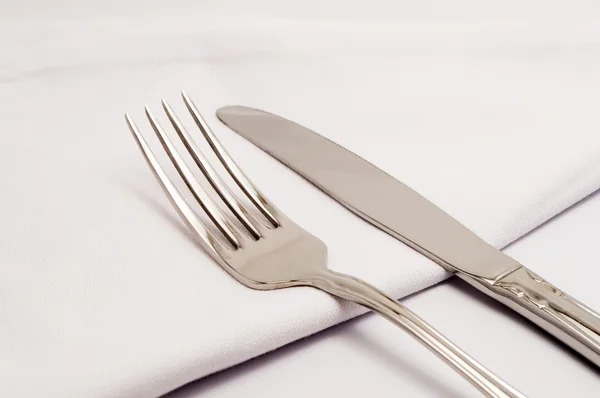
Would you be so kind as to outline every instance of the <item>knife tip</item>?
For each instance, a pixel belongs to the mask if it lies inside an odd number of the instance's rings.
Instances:
[[[223,113],[221,112],[228,113],[226,112],[236,111],[244,109],[248,109],[250,108],[238,105],[226,105],[228,106],[224,106],[217,109],[217,113]]]
[[[225,122],[227,118],[232,117],[238,116],[242,116],[256,113],[256,110],[248,107],[236,105],[231,105],[229,106],[225,106],[220,108],[216,110],[216,115],[221,121]]]

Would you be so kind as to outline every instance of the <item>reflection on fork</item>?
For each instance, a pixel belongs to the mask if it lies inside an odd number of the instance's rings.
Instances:
[[[251,288],[268,290],[296,286],[311,286],[362,305],[375,311],[403,329],[436,354],[488,397],[501,398],[525,398],[522,394],[489,371],[461,350],[415,314],[376,288],[356,278],[328,270],[327,265],[327,247],[322,241],[300,227],[274,206],[245,175],[218,141],[187,94],[183,91],[182,95],[186,106],[208,143],[230,175],[250,201],[264,217],[266,222],[254,216],[238,199],[227,186],[210,164],[167,102],[162,100],[163,107],[176,132],[195,162],[218,195],[239,222],[242,228],[238,227],[225,215],[195,178],[167,135],[149,109],[145,108],[147,118],[167,154],[193,195],[212,222],[224,236],[223,240],[213,234],[187,203],[162,168],[130,116],[126,114],[126,121],[146,160],[169,199],[183,220],[199,240],[201,245],[219,265],[240,282]]]

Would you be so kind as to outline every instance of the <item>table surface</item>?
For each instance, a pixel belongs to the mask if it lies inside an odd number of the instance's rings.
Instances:
[[[285,396],[289,398],[312,396],[352,397],[375,396],[379,398],[404,396],[414,398],[437,397],[453,398],[481,396],[475,389],[407,335],[379,316],[368,314],[237,366],[197,381],[169,394],[169,398],[231,398],[240,396],[268,398]],[[544,332],[488,297],[481,294],[456,277],[446,282],[402,300],[404,304],[419,314],[466,351],[529,397],[560,398],[564,397],[597,398],[600,391],[600,372]],[[600,227],[600,193],[596,193],[508,247],[505,251],[579,299],[595,308],[600,308],[598,285],[600,270],[596,254],[598,231]]]

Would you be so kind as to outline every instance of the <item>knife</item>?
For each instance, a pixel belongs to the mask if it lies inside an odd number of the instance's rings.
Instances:
[[[217,116],[223,123],[302,176],[355,214],[384,231],[455,274],[477,289],[524,316],[600,367],[600,314],[560,290],[515,260],[489,244],[444,211],[409,187],[347,149],[304,127],[286,119],[260,110],[238,106],[227,106],[217,110]]]

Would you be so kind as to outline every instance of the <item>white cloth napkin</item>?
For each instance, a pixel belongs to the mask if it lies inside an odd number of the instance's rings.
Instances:
[[[153,397],[358,315],[362,309],[306,287],[263,293],[246,288],[227,275],[192,240],[151,174],[124,123],[123,112],[130,112],[150,138],[151,131],[142,114],[147,102],[169,127],[160,110],[160,96],[166,97],[192,129],[178,92],[186,88],[225,146],[256,184],[291,218],[329,244],[331,269],[359,276],[399,298],[447,278],[446,272],[384,233],[363,222],[289,170],[223,126],[213,114],[219,106],[238,104],[261,108],[299,122],[354,150],[423,194],[500,249],[600,187],[600,28],[592,25],[415,25],[377,26],[345,23],[329,24],[271,19],[217,20],[196,18],[79,20],[75,22],[4,23],[0,28],[0,367],[0,397]]]

